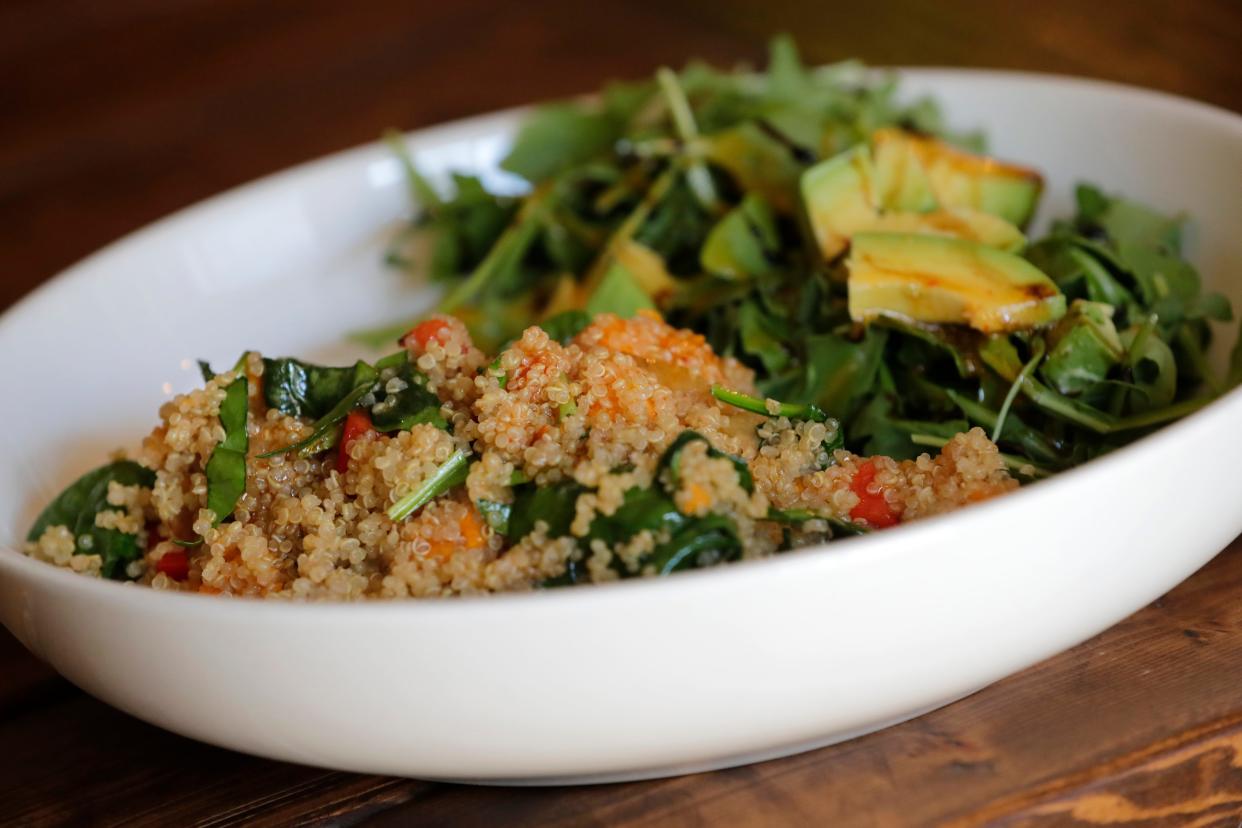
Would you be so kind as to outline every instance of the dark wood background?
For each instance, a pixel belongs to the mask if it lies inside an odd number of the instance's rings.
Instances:
[[[854,57],[881,64],[990,66],[1079,74],[1150,86],[1242,111],[1242,5],[1233,0],[984,2],[744,2],[740,0],[376,2],[329,0],[5,0],[0,12],[0,309],[90,251],[177,208],[276,169],[372,139],[389,125],[411,128],[507,106],[590,90],[611,77],[635,77],[695,55],[724,63],[761,60],[768,35],[793,31],[809,61]],[[190,742],[149,727],[78,692],[0,632],[0,819],[20,824],[278,824],[294,822],[558,825],[595,824],[1074,825],[1239,826],[1242,797],[1242,545],[1235,544],[1186,584],[1094,640],[919,720],[831,748],[745,768],[662,781],[568,789],[472,788],[333,772],[264,761]]]

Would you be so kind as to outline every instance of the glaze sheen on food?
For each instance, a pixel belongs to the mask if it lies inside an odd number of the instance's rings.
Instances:
[[[783,417],[775,400],[766,403],[774,415],[752,413],[716,399],[712,386],[753,393],[752,371],[734,360],[717,357],[699,334],[671,327],[650,311],[626,320],[603,313],[562,344],[536,325],[493,359],[477,348],[458,319],[433,316],[404,337],[403,363],[390,359],[373,384],[393,394],[410,378],[436,397],[435,418],[385,433],[373,428],[385,402],[366,399],[344,420],[332,448],[264,455],[303,442],[316,431],[315,420],[283,412],[269,403],[290,404],[265,386],[268,371],[288,372],[284,363],[248,353],[240,366],[167,403],[134,460],[151,474],[151,483],[110,481],[92,524],[132,536],[137,554],[130,560],[108,561],[102,552],[77,550],[71,526],[49,524],[26,548],[32,556],[91,575],[114,563],[114,574],[164,589],[290,598],[422,597],[521,589],[655,574],[768,555],[840,534],[887,527],[988,498],[1016,487],[994,445],[977,429],[955,436],[938,456],[899,462],[883,457],[862,458],[841,449],[836,421]],[[212,512],[209,466],[228,436],[220,418],[231,387],[247,387],[245,485],[229,517]],[[463,472],[406,516],[400,506],[464,455]]]

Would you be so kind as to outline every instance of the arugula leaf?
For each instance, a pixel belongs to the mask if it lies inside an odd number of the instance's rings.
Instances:
[[[214,514],[213,525],[217,525],[224,519],[231,516],[239,499],[246,491],[246,456],[249,445],[247,426],[248,404],[248,378],[243,374],[227,385],[225,398],[220,407],[219,419],[226,436],[214,449],[205,467],[207,482],[207,506]]]
[[[768,375],[777,375],[791,364],[791,353],[783,341],[780,322],[764,310],[760,303],[751,301],[741,304],[736,313],[737,335],[741,349],[744,353],[756,357]]]
[[[645,219],[634,233],[633,240],[656,252],[666,262],[668,271],[675,275],[695,275],[700,270],[700,251],[715,222],[715,214],[707,210],[699,203],[684,174],[674,176],[663,196],[651,204]]]
[[[502,299],[515,296],[531,282],[523,268],[524,260],[538,238],[542,228],[544,211],[547,207],[547,193],[526,199],[511,224],[500,235],[484,257],[465,280],[461,282],[441,300],[439,310],[445,313],[452,312],[469,302],[489,298]]]
[[[1141,413],[1171,405],[1176,395],[1178,370],[1172,350],[1149,326],[1135,326],[1121,333],[1121,343],[1125,347],[1135,389],[1130,395],[1129,411]]]
[[[613,263],[588,301],[585,310],[588,315],[593,316],[600,313],[613,313],[623,318],[633,317],[639,310],[654,309],[655,305],[625,265],[618,261]]]
[[[888,334],[884,328],[870,327],[858,344],[834,334],[812,334],[807,337],[805,396],[811,398],[827,413],[843,420],[859,408],[862,399],[874,386],[883,356]]]
[[[1058,322],[1050,337],[1051,345],[1046,359],[1040,368],[1041,375],[1060,393],[1072,395],[1081,393],[1105,380],[1111,369],[1119,363],[1124,353],[1123,347],[1112,320],[1113,308],[1108,304],[1076,300],[1072,304],[1069,313]]]
[[[602,111],[578,104],[553,104],[539,109],[523,124],[508,155],[501,163],[501,168],[521,176],[532,183],[539,183],[568,168],[596,157],[607,151],[619,137],[623,125],[606,110]]]
[[[130,460],[118,460],[88,472],[64,489],[37,517],[27,536],[27,541],[36,542],[50,526],[64,526],[73,534],[76,554],[99,554],[102,560],[101,574],[106,578],[126,579],[125,564],[138,559],[142,553],[137,536],[114,529],[103,529],[95,525],[96,515],[103,511],[119,509],[107,502],[107,490],[112,481],[124,486],[154,487],[155,472]]]
[[[705,270],[721,278],[733,280],[744,279],[766,273],[773,268],[771,260],[779,250],[780,240],[772,212],[766,201],[754,194],[748,194],[738,206],[729,212],[712,228],[702,248],[700,259]]]

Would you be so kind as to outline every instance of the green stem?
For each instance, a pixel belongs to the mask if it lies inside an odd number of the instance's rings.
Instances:
[[[468,468],[470,455],[466,451],[459,449],[437,469],[435,473],[415,489],[392,505],[386,513],[394,521],[401,521],[433,499],[464,482]]]
[[[717,400],[744,410],[770,417],[777,416],[784,416],[791,419],[808,420],[816,422],[825,422],[829,419],[826,413],[815,404],[807,404],[803,405],[779,402],[775,413],[769,410],[766,400],[739,392],[727,389],[719,385],[713,385],[710,392]]]
[[[991,438],[993,442],[998,442],[1010,409],[1023,384],[1043,357],[1045,352],[1044,339],[1038,338],[1032,348],[1033,353],[1030,360],[1021,369],[1011,385],[998,414]]]
[[[1210,395],[1204,395],[1158,409],[1122,418],[1114,422],[1108,433],[1123,431],[1147,427],[1173,421],[1196,411],[1214,401],[1215,397]]]
[[[449,313],[470,301],[483,289],[496,273],[519,262],[534,241],[541,227],[542,198],[532,195],[523,205],[514,221],[502,234],[485,257],[467,279],[450,292],[440,303],[438,310],[444,313]]]
[[[1147,338],[1151,335],[1158,321],[1156,315],[1148,315],[1134,337],[1126,354],[1125,366],[1127,372],[1127,378],[1132,378],[1133,371],[1138,362]],[[1114,417],[1119,416],[1125,405],[1128,390],[1136,387],[1127,383],[1117,385],[1110,396],[1109,412]]]
[[[588,271],[583,284],[592,288],[597,287],[599,282],[614,261],[614,255],[625,243],[631,240],[649,216],[654,208],[664,197],[672,186],[678,167],[669,165],[655,180],[647,190],[640,202],[610,236],[603,249],[597,256]]]
[[[674,127],[683,144],[689,145],[696,141],[699,134],[692,110],[675,72],[663,66],[656,74],[658,84],[668,104]],[[718,211],[720,203],[709,170],[700,162],[692,162],[687,169],[687,182],[702,206],[710,212]]]
[[[1100,434],[1110,433],[1115,428],[1116,420],[1106,413],[1090,409],[1083,405],[1074,403],[1033,380],[1029,378],[1023,383],[1022,390],[1038,406],[1048,412],[1085,427]]]

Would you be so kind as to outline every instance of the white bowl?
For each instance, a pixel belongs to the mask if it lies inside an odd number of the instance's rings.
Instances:
[[[329,357],[343,330],[411,316],[431,303],[431,294],[379,264],[384,237],[406,209],[404,183],[386,149],[372,145],[286,172],[191,208],[115,244],[47,284],[0,319],[0,373],[9,384],[0,408],[0,618],[28,647],[89,693],[154,724],[203,741],[270,757],[358,771],[488,781],[551,783],[654,776],[742,763],[844,739],[932,709],[1085,639],[1151,601],[1201,566],[1242,530],[1241,394],[1236,393],[1124,450],[1004,498],[897,530],[763,561],[654,580],[492,598],[355,605],[301,605],[170,594],[80,577],[26,558],[15,550],[39,506],[116,444],[132,445],[148,429],[163,398],[196,384],[195,357],[230,363],[243,348]],[[1242,306],[1242,248],[1235,225],[1242,212],[1242,118],[1196,103],[1114,85],[1030,75],[920,70],[905,73],[909,92],[935,92],[957,126],[986,128],[996,153],[1042,167],[1050,184],[1041,217],[1069,212],[1074,181],[1083,178],[1195,218],[1192,252],[1208,283]],[[418,133],[410,138],[420,165],[441,176],[449,167],[482,170],[498,188],[515,184],[495,170],[518,116],[506,112]]]

